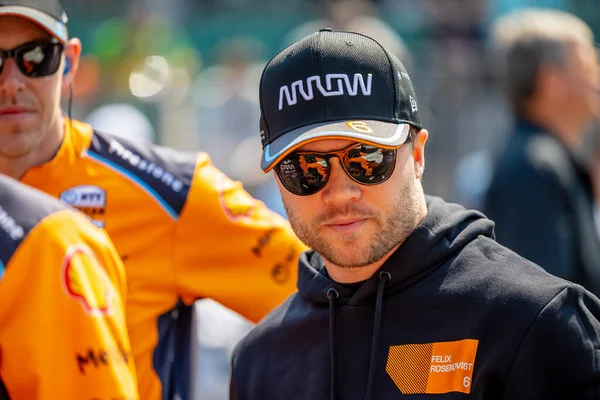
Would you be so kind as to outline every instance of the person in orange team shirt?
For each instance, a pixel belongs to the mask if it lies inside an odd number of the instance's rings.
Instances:
[[[45,194],[0,174],[0,300],[3,306],[0,312],[0,399],[123,399],[129,400],[138,399],[135,370],[125,320],[124,300],[126,292],[124,267],[114,247],[105,232],[95,226],[83,215]]]
[[[126,315],[141,398],[151,400],[156,399],[189,398],[189,370],[192,334],[192,303],[199,298],[211,298],[255,323],[296,290],[296,263],[300,253],[306,248],[295,235],[286,220],[268,209],[213,166],[207,154],[188,154],[142,142],[131,141],[96,131],[89,125],[63,117],[60,107],[60,94],[68,88],[77,70],[82,42],[68,36],[65,13],[57,0],[5,0],[0,5],[0,172],[52,195],[86,213],[97,225],[106,229],[125,265],[129,292],[126,308]]]

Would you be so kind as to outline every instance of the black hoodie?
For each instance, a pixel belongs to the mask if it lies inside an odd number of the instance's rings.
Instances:
[[[481,214],[433,197],[427,197],[428,213],[423,222],[371,278],[357,287],[340,284],[327,277],[321,257],[313,252],[303,253],[299,263],[299,291],[257,325],[235,350],[232,361],[231,400],[259,400],[394,399],[405,397],[412,399],[600,399],[600,322],[600,301],[581,287],[553,276],[493,240],[493,223]]]

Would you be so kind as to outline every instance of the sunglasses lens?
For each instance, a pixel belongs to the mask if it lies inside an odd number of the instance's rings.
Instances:
[[[301,196],[314,194],[323,188],[328,180],[329,168],[329,164],[327,160],[317,155],[305,154],[300,155],[296,154],[292,154],[279,163],[275,168],[277,174],[284,187],[293,194]]]
[[[333,156],[339,157],[348,175],[355,181],[365,185],[375,185],[386,181],[392,174],[395,168],[397,149],[390,150],[368,145],[359,144],[344,150],[328,154],[318,153],[293,153],[281,161],[275,168],[277,174],[284,187],[292,193],[300,196],[314,194],[323,188],[328,181],[330,168],[329,159]]]
[[[19,67],[23,74],[29,77],[41,77],[54,74],[57,70],[60,64],[62,48],[61,43],[46,43],[28,44],[23,46],[18,50],[15,58]]]
[[[396,154],[397,150],[389,150],[367,145],[358,145],[347,152],[343,160],[345,168],[349,175],[358,182],[365,184],[375,184],[382,183],[390,177],[395,167]]]

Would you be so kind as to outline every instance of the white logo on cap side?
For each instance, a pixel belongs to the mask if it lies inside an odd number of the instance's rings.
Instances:
[[[413,113],[417,111],[418,109],[417,103],[415,99],[411,96],[409,94],[410,105],[411,103],[411,108]]]
[[[410,79],[409,75],[405,72],[403,72],[397,71],[397,73],[399,80],[401,80],[405,78],[409,80],[410,80]]]
[[[284,98],[289,106],[296,105],[298,100],[297,91],[305,101],[311,101],[314,97],[313,83],[321,94],[326,97],[333,96],[341,96],[345,95],[354,96],[358,95],[359,86],[363,96],[371,96],[372,74],[367,74],[366,84],[362,74],[354,73],[352,83],[348,74],[325,74],[325,80],[326,88],[323,87],[320,76],[310,76],[304,80],[300,80],[293,82],[290,86],[286,85],[280,87],[279,96],[279,110],[283,109]],[[333,91],[333,86],[334,80],[337,84],[337,89]]]

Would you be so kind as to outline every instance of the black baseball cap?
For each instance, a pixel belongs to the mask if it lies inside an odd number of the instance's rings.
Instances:
[[[358,33],[323,29],[293,44],[279,53],[269,61],[263,72],[260,83],[260,125],[263,150],[261,168],[267,172],[288,154],[304,144],[321,139],[341,138],[386,147],[395,147],[407,141],[410,126],[421,128],[416,96],[409,76],[401,62],[372,38]]]
[[[18,16],[29,20],[39,25],[60,41],[64,43],[68,40],[67,24],[68,18],[63,8],[58,0],[0,0],[0,16]]]

